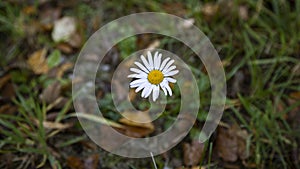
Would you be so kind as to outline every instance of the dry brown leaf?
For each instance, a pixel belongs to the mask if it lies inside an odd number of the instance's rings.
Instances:
[[[81,47],[82,43],[82,36],[77,32],[75,32],[70,38],[67,42],[69,42],[67,43],[71,45],[70,46],[74,47],[72,48],[77,48]]]
[[[97,154],[95,154],[90,156],[84,160],[84,169],[96,169],[98,168],[99,160],[99,155]]]
[[[300,92],[298,91],[296,92],[294,92],[290,93],[290,98],[297,100],[300,100]]]
[[[41,100],[47,102],[45,103],[50,104],[54,102],[60,95],[62,86],[61,85],[59,81],[56,81],[54,82],[45,88],[40,96]]]
[[[152,40],[150,35],[148,34],[141,34],[137,36],[136,44],[138,49],[142,49],[146,48],[151,44]]]
[[[183,16],[187,14],[187,10],[185,5],[184,3],[176,2],[167,2],[169,3],[165,3],[163,6],[163,9],[168,13],[173,14],[179,16]]]
[[[150,121],[152,121],[151,117],[150,117],[148,112],[142,112],[138,111],[140,112],[126,112],[122,113],[123,118],[122,118],[118,121],[129,126],[131,126],[145,128],[152,130],[154,130],[154,126],[152,122]]]
[[[55,8],[47,6],[48,7],[45,7],[40,11],[39,16],[39,22],[41,23],[42,29],[45,29],[43,30],[48,31],[52,29],[55,21],[58,20],[61,14],[61,8]]]
[[[46,110],[49,111],[54,108],[57,109],[61,109],[66,105],[69,100],[69,98],[65,97],[61,97],[61,96],[59,97],[54,101],[53,102],[48,104]],[[66,111],[68,111],[67,109]]]
[[[151,117],[150,117],[148,112],[125,112],[121,114],[124,116],[124,117],[119,120],[119,122],[125,124],[123,129],[118,129],[119,132],[130,137],[140,138],[146,136],[150,134],[154,131],[154,125],[153,125]]]
[[[56,48],[63,52],[63,53],[68,54],[72,53],[73,51],[73,49],[68,43],[62,42],[58,44],[57,44]]]
[[[232,107],[239,107],[241,104],[239,99],[233,99],[229,100],[228,98],[228,103],[225,105],[224,109],[226,110],[231,108]]]
[[[9,81],[11,77],[10,74],[6,74],[8,75],[4,75],[3,77],[0,77],[0,89],[5,85],[6,85],[8,81]]]
[[[235,161],[238,159],[237,151],[238,147],[236,137],[235,135],[232,135],[232,133],[223,128],[220,128],[219,131],[217,139],[217,147],[218,155],[226,161],[234,162]]]
[[[67,159],[67,164],[69,168],[74,169],[84,169],[84,165],[81,159],[77,157],[71,156],[70,155]]]
[[[41,49],[35,52],[31,55],[29,57],[27,61],[27,63],[35,74],[46,74],[49,70],[49,68],[46,59],[47,49],[43,48],[45,49]]]
[[[237,125],[233,125],[229,129],[219,128],[218,130],[217,143],[217,151],[218,155],[225,161],[234,162],[239,158],[242,159],[246,159],[250,156],[249,155],[246,150],[246,140],[249,135],[247,131],[245,130],[240,129]]]
[[[102,19],[101,18],[99,15],[95,15],[92,19],[92,27],[94,32],[98,30],[100,28]]]
[[[1,106],[0,109],[0,114],[12,114],[17,111],[17,107],[15,107],[10,104],[5,104]]]
[[[100,143],[98,144],[105,145],[106,145],[106,150],[111,151],[109,150],[114,150],[127,141],[128,141],[128,138],[124,137],[117,137],[119,136],[115,134],[111,134],[111,127],[106,125],[101,125],[99,132],[100,134],[95,135],[95,140]],[[122,132],[117,128],[113,128],[116,130]],[[104,138],[106,139],[103,139]]]
[[[27,15],[31,15],[36,13],[36,7],[34,6],[27,6],[23,8],[22,11],[23,13]]]
[[[187,143],[184,143],[183,146],[184,160],[184,164],[187,166],[195,166],[199,163],[202,158],[202,154],[204,150],[204,144],[199,142],[200,141],[194,140],[193,140],[191,144]]]
[[[1,88],[0,94],[2,97],[3,98],[14,98],[16,93],[15,94],[15,89],[13,83],[7,83],[3,88],[2,90]]]
[[[175,169],[207,169],[205,167],[201,166],[202,167],[198,166],[194,166],[190,168],[182,166],[178,168]]]
[[[71,156],[67,158],[67,163],[68,167],[70,167],[72,169],[97,169],[99,164],[99,156],[98,154],[94,154],[90,156],[85,159],[82,159],[77,157]]]
[[[130,102],[134,101],[137,95],[135,91],[135,89],[130,89],[128,97],[129,101],[132,101]]]
[[[125,135],[130,137],[139,138],[144,137],[152,133],[153,131],[152,129],[146,128],[137,127],[131,126],[124,126],[123,128],[115,129],[117,130],[121,133]]]
[[[69,128],[73,126],[73,124],[69,123],[62,123],[56,122],[44,121],[42,122],[44,127],[44,128],[49,129],[57,129],[61,130]],[[35,125],[39,125],[39,121],[36,119],[32,120],[37,124]]]
[[[152,42],[147,48],[147,50],[148,50],[152,51],[158,47],[159,47],[160,43],[160,41],[158,40],[156,40]]]
[[[72,64],[74,63],[68,62],[64,63],[63,65],[59,66],[56,76],[57,78],[61,78],[63,76],[66,71],[72,68],[73,68],[74,65]]]

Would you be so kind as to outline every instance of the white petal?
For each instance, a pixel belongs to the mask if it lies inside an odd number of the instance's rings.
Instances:
[[[143,83],[137,88],[136,88],[135,92],[137,93],[138,92],[144,88],[147,86],[145,85],[149,82],[145,82]]]
[[[168,77],[166,79],[167,81],[172,83],[176,83],[176,79]]]
[[[131,74],[126,77],[130,78],[138,78],[136,77],[140,74]]]
[[[130,68],[130,71],[137,73],[142,73],[143,71],[139,69],[135,68]],[[145,72],[144,71],[144,73],[145,73]]]
[[[151,89],[146,93],[144,97],[146,98],[150,95],[153,90],[155,86],[156,85],[151,85],[149,88]]]
[[[157,70],[159,66],[158,63],[158,52],[155,52],[154,57],[154,69],[156,69]]]
[[[167,96],[167,92],[166,88],[161,84],[163,83],[160,83],[160,87],[161,87],[165,95],[166,96]]]
[[[166,64],[170,59],[169,57],[165,59],[162,63],[159,69],[160,70],[162,70]]]
[[[164,67],[163,71],[167,70],[167,69],[176,61],[173,60],[169,61],[165,67]]]
[[[169,77],[167,76],[172,76],[178,73],[179,71],[180,70],[176,70],[169,72],[164,75],[164,76]]]
[[[150,51],[149,50],[147,54],[148,56],[148,62],[151,70],[153,70],[154,67],[153,62],[152,56]]]
[[[161,62],[162,54],[159,54],[158,57],[158,61],[157,66],[158,64],[157,69],[161,68],[160,67]]]
[[[150,83],[146,83],[146,85],[142,92],[141,96],[144,98],[145,98],[146,93],[151,92],[152,91],[151,86],[151,84]]]
[[[162,83],[161,82],[162,86],[164,86],[166,88],[170,96],[172,96],[172,91],[167,80],[165,78]]]
[[[163,74],[167,73],[177,68],[175,67],[177,66],[172,66],[167,69],[165,69],[161,72],[163,72]]]
[[[130,85],[139,84],[143,83],[147,81],[147,79],[141,78],[143,79],[138,79],[131,82]]]
[[[169,84],[165,85],[166,89],[167,89],[170,96],[172,96],[172,91],[169,85],[167,85]]]
[[[145,68],[142,64],[138,62],[134,62],[140,69],[147,73],[149,73],[148,69]]]
[[[130,85],[130,88],[135,88],[140,86],[142,86],[140,85],[144,83],[140,83],[136,84]]]
[[[135,74],[131,74],[126,77],[130,78],[147,78],[148,75],[146,73],[142,72],[143,73]]]
[[[159,86],[155,86],[153,90],[153,101],[157,101],[156,100],[159,96]]]
[[[150,68],[150,66],[146,59],[142,54],[141,57],[140,57],[143,63],[148,70],[151,71]]]

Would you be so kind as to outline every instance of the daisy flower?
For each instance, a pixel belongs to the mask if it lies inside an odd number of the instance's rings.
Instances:
[[[172,91],[169,85],[170,81],[172,83],[176,83],[176,79],[172,78],[172,76],[177,74],[180,70],[175,70],[177,66],[173,65],[172,64],[176,61],[170,59],[169,57],[165,59],[162,62],[162,55],[157,52],[155,53],[153,58],[150,51],[149,50],[147,54],[148,58],[148,61],[142,54],[141,57],[142,63],[138,62],[134,62],[134,64],[139,68],[130,68],[130,71],[134,72],[134,74],[130,74],[127,78],[136,78],[136,80],[132,81],[130,84],[130,88],[136,88],[135,92],[138,92],[142,90],[141,97],[145,98],[149,97],[152,92],[153,100],[155,102],[159,95],[160,90],[161,88],[166,96],[168,95],[172,96]]]

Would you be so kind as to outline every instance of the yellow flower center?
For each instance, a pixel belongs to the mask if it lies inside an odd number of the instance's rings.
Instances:
[[[159,84],[163,81],[164,77],[163,73],[161,71],[157,70],[154,70],[150,71],[147,78],[148,78],[148,80],[151,84],[155,84],[155,85]]]

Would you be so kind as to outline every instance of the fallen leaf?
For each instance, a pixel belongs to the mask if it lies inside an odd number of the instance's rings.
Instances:
[[[216,141],[217,151],[218,155],[225,161],[234,162],[239,158],[243,160],[243,159],[247,159],[249,156],[249,154],[246,150],[246,140],[249,136],[248,132],[245,130],[240,129],[237,125],[234,125],[227,129],[220,127],[218,130],[217,143]]]
[[[48,104],[50,104],[54,102],[60,95],[62,86],[61,85],[59,81],[56,81],[52,83],[45,88],[40,96],[40,99]]]
[[[120,119],[119,122],[125,124],[123,128],[117,130],[121,133],[130,137],[140,138],[146,136],[150,134],[154,131],[154,125],[153,125],[151,117],[150,117],[148,112],[143,112],[140,111],[136,112],[123,112],[122,114],[123,118]]]
[[[130,89],[128,97],[129,101],[132,101],[130,102],[134,101],[137,95],[135,91],[135,89]]]
[[[96,151],[98,149],[98,145],[94,142],[89,140],[83,140],[79,142],[84,146],[84,147],[93,151]]]
[[[73,126],[73,124],[69,123],[63,123],[55,122],[47,121],[43,121],[42,123],[44,127],[44,128],[49,129],[57,129],[61,130],[69,128]],[[35,125],[39,125],[39,121],[36,119],[32,120],[37,124]]]
[[[100,16],[99,15],[95,15],[92,19],[92,26],[94,33],[96,31],[100,28],[101,24],[101,20],[102,20]]]
[[[16,112],[17,111],[17,107],[15,107],[10,104],[5,104],[1,106],[0,109],[0,114],[10,114],[10,115]]]
[[[116,128],[116,130],[125,135],[130,137],[139,138],[144,137],[152,133],[153,131],[153,129],[145,128],[130,126],[126,126],[126,125],[122,128]]]
[[[42,27],[45,31],[48,31],[52,29],[55,21],[58,20],[61,15],[61,8],[55,8],[47,6],[42,9],[41,10],[39,14],[39,21]]]
[[[230,109],[232,107],[239,107],[241,104],[239,99],[228,99],[228,104],[227,102],[224,108],[224,110]]]
[[[11,78],[10,74],[7,74],[3,76],[0,78],[0,90],[4,85],[8,84],[7,83]]]
[[[59,66],[56,76],[57,78],[61,78],[67,70],[69,70],[74,67],[73,63],[69,62],[67,62],[65,63],[60,66]]]
[[[31,15],[36,13],[36,7],[34,6],[27,6],[23,8],[22,11],[23,13],[27,15]]]
[[[77,32],[75,32],[70,38],[67,42],[69,43],[67,44],[71,44],[69,45],[75,48],[77,48],[81,47],[82,43],[82,36]]]
[[[94,140],[101,145],[105,145],[106,146],[106,150],[108,151],[117,149],[118,147],[128,141],[128,138],[124,137],[117,137],[119,136],[115,134],[111,134],[111,127],[106,125],[101,125],[99,133],[96,134]],[[114,129],[120,132],[121,133],[119,129],[114,127]],[[104,138],[106,139],[103,139]]]
[[[0,92],[0,96],[3,98],[5,98],[9,99],[14,98],[16,93],[15,94],[15,89],[13,83],[7,83]]]
[[[69,156],[67,159],[67,163],[68,167],[70,167],[72,169],[84,169],[84,165],[80,158],[72,156]]]
[[[82,159],[78,157],[71,156],[67,158],[67,163],[68,167],[70,167],[72,169],[95,169],[99,168],[99,156],[98,154],[94,154],[90,156],[85,159]]]
[[[59,42],[63,41],[65,42],[69,40],[70,40],[71,36],[76,32],[76,19],[72,17],[66,16],[54,22],[54,28],[52,32],[52,38],[54,41],[55,42]]]
[[[31,55],[29,57],[27,61],[27,63],[30,67],[32,71],[36,74],[46,74],[49,70],[49,69],[46,58],[47,51],[44,47],[44,49],[41,49],[35,52]]]
[[[69,54],[73,52],[73,49],[68,43],[62,42],[56,45],[57,50],[58,49],[64,53],[67,54]]]
[[[179,16],[183,16],[187,14],[187,10],[185,5],[184,3],[176,2],[167,2],[169,3],[165,3],[163,6],[164,11],[166,11],[168,13],[173,14]]]
[[[290,93],[289,97],[290,95],[290,99],[291,98],[295,100],[300,100],[300,91],[295,92]]]
[[[158,40],[156,40],[152,42],[147,48],[147,50],[153,51],[155,49],[159,47],[160,43],[160,41]]]
[[[204,144],[199,142],[200,141],[194,140],[193,140],[191,144],[187,143],[184,143],[183,146],[184,160],[184,164],[187,166],[195,166],[199,163],[202,158],[202,156],[204,149]]]
[[[154,126],[152,122],[150,121],[152,121],[151,117],[150,117],[148,112],[143,112],[139,111],[137,112],[123,112],[122,114],[123,118],[120,119],[119,122],[127,125],[130,126],[145,128],[152,130],[154,130]]]
[[[195,166],[190,168],[182,166],[178,168],[175,169],[207,169],[204,167]]]
[[[78,113],[71,114],[68,116],[73,117],[82,118],[87,120],[91,120],[90,121],[99,123],[109,126],[116,128],[124,128],[124,125],[122,125],[113,121],[103,118],[105,117],[100,117],[93,114],[86,113],[82,113],[76,112]]]
[[[84,160],[84,169],[96,169],[98,168],[99,160],[99,155],[97,154],[95,154],[90,156]]]
[[[137,38],[136,43],[137,49],[142,49],[146,48],[151,44],[152,40],[150,35],[148,34],[139,34],[141,35],[137,35]]]

